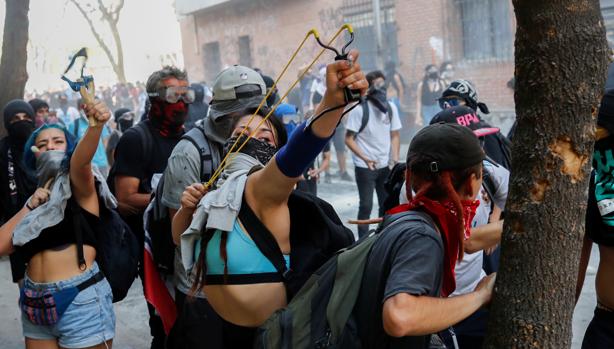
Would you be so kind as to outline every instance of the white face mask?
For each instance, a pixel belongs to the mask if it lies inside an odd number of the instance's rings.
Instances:
[[[62,150],[50,150],[41,153],[36,160],[36,174],[38,181],[38,186],[43,186],[49,179],[53,178],[57,175],[61,168],[63,162],[66,155],[66,152]]]

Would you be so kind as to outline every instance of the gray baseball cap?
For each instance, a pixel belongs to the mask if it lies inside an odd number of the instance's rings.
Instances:
[[[209,116],[214,119],[218,117],[249,108],[256,108],[262,101],[266,93],[266,86],[261,75],[252,69],[244,66],[234,65],[224,70],[217,75],[212,88],[213,96],[210,105]]]

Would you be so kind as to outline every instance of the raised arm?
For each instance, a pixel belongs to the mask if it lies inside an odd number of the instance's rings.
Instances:
[[[91,162],[99,144],[104,125],[111,115],[109,110],[105,104],[99,100],[95,100],[94,102],[85,106],[84,110],[89,119],[93,117],[97,121],[97,125],[88,127],[83,137],[79,142],[76,147],[70,161],[70,171],[71,187],[73,196],[81,207],[93,213],[98,213],[98,203],[93,174],[92,173]]]
[[[309,164],[321,151],[333,134],[343,114],[343,107],[325,114],[314,122],[306,129],[300,127],[293,134],[288,142],[265,167],[264,169],[255,173],[248,178],[246,189],[246,195],[252,209],[258,211],[259,206],[270,207],[285,205],[288,198],[296,183],[300,180],[300,176]],[[349,56],[351,61],[337,61],[327,66],[326,81],[327,89],[324,96],[315,113],[316,116],[327,109],[345,105],[343,87],[360,90],[363,96],[366,92],[368,85],[360,66],[356,61],[358,54],[357,50],[352,50]]]

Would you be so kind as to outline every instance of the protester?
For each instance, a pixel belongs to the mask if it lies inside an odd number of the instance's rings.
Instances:
[[[325,82],[326,74],[326,65],[320,65],[317,73],[313,78],[310,90],[309,105],[309,110],[315,110],[320,103],[326,91],[326,80]]]
[[[197,183],[187,189],[182,199],[182,206],[173,220],[173,236],[177,243],[182,232],[189,228],[181,237],[182,255],[187,268],[192,266],[196,245],[198,258],[195,289],[203,289],[215,311],[224,319],[225,346],[229,348],[251,347],[256,327],[260,325],[275,311],[285,306],[311,274],[337,249],[351,242],[351,236],[335,215],[336,225],[343,233],[341,238],[318,226],[322,223],[312,211],[320,201],[310,196],[304,196],[292,190],[305,169],[329,140],[343,114],[343,108],[331,108],[346,105],[343,87],[365,91],[367,85],[358,63],[350,64],[346,61],[338,61],[328,66],[325,77],[327,88],[321,106],[315,111],[318,116],[308,124],[303,122],[293,134],[288,143],[275,153],[284,143],[285,129],[275,118],[258,126],[263,116],[254,116],[253,123],[247,123],[252,116],[248,114],[240,118],[227,147],[243,141],[245,137],[236,137],[244,130],[251,133],[247,144],[223,172],[223,183],[218,184],[217,189],[206,194],[202,184]],[[358,57],[357,51],[350,51],[350,61]],[[326,241],[316,245],[314,239],[326,237]],[[261,248],[262,239],[268,240],[266,251]],[[272,259],[267,251],[272,251],[276,258]],[[303,204],[295,206],[298,200]],[[196,242],[202,235],[202,242]]]
[[[501,240],[502,224],[498,223],[507,199],[510,172],[503,167],[493,163],[489,160],[483,160],[483,181],[478,197],[479,203],[476,214],[471,223],[471,235],[464,240],[464,254],[462,259],[455,265],[456,289],[451,296],[463,295],[472,292],[483,277],[488,273],[496,270],[483,271],[484,261],[491,257],[487,256],[483,250],[495,248]],[[453,347],[454,335],[459,348],[481,348],[486,332],[487,312],[481,309],[461,322],[454,325],[452,331],[444,331],[442,336],[449,347]],[[463,106],[458,106],[441,111],[431,120],[431,124],[440,123],[458,124],[469,128],[480,139],[488,135],[500,132],[498,128],[489,127],[480,122],[473,109]],[[498,254],[493,256],[496,260],[490,263],[498,266]]]
[[[106,154],[106,150],[110,134],[109,128],[106,124],[102,129],[102,131],[99,144],[96,150],[92,163],[102,173],[105,178],[107,177],[110,169]],[[77,142],[81,140],[86,133],[88,128],[90,127],[89,122],[85,114],[81,111],[78,118],[71,123],[67,125],[67,128],[75,138]],[[84,102],[80,99],[77,104],[82,108]]]
[[[359,201],[358,220],[370,219],[373,203],[373,190],[377,195],[379,207],[379,217],[383,216],[383,205],[387,195],[384,184],[390,170],[388,166],[399,161],[401,123],[396,105],[388,103],[386,98],[385,77],[381,71],[374,71],[366,75],[369,85],[366,102],[357,107],[349,113],[346,129],[345,141],[348,147],[352,151],[355,168],[355,177],[359,195]],[[364,236],[368,230],[368,225],[360,225],[357,230],[360,237]]]
[[[387,61],[384,72],[385,76],[389,78],[386,81],[387,94],[388,100],[395,104],[400,113],[401,109],[402,110],[401,106],[404,105],[405,99],[404,101],[407,86],[403,77],[397,69],[394,61]]]
[[[401,229],[384,229],[372,248],[367,261],[360,292],[353,314],[356,321],[356,332],[359,337],[363,348],[427,348],[430,342],[430,335],[446,329],[464,319],[490,301],[495,279],[494,274],[482,279],[473,292],[461,296],[449,297],[456,289],[454,268],[458,260],[464,257],[464,241],[477,206],[475,199],[478,194],[482,178],[482,163],[484,155],[477,138],[468,128],[453,124],[435,124],[424,128],[413,138],[408,151],[406,176],[408,203],[392,209],[383,224],[394,224],[398,219]],[[408,211],[413,212],[414,219],[401,221]]]
[[[271,108],[278,102],[278,90],[277,86],[274,86],[275,82],[276,81],[272,78],[268,76],[264,75],[261,74],[262,78],[264,81],[267,89],[266,94],[270,95],[267,99],[267,105],[270,109]]]
[[[440,75],[446,86],[450,85],[454,78],[455,72],[454,66],[451,61],[445,61],[441,64],[440,69]]]
[[[123,132],[132,126],[136,117],[134,113],[130,109],[124,108],[120,108],[114,112],[114,118],[108,122],[111,133],[108,138],[106,146],[106,154],[110,169],[113,166],[115,150]]]
[[[477,91],[469,81],[459,79],[452,82],[443,92],[439,101],[441,109],[445,109],[457,106],[467,106],[474,110],[479,118],[481,123],[490,127],[479,115],[478,110],[485,114],[489,114],[489,110],[486,104],[479,101]],[[511,144],[507,138],[499,132],[484,136],[484,149],[487,155],[497,163],[509,170],[511,167]]]
[[[36,180],[35,173],[26,167],[23,162],[24,146],[34,129],[34,111],[31,105],[22,100],[13,100],[3,107],[3,119],[8,135],[0,141],[0,224],[4,224],[22,208],[36,189]],[[11,269],[13,282],[18,283],[24,278],[26,262],[19,251],[14,251],[10,257]]]
[[[184,133],[184,126],[188,113],[188,103],[192,100],[188,95],[188,84],[186,72],[174,67],[167,66],[162,69],[153,73],[148,79],[146,88],[151,105],[148,111],[146,119],[124,132],[115,150],[115,161],[109,180],[113,187],[119,203],[120,212],[127,223],[139,239],[140,245],[144,247],[143,214],[145,209],[149,203],[151,194],[166,167],[168,159],[173,149]],[[152,337],[151,349],[164,348],[166,337],[161,320],[155,313],[154,308],[148,303],[150,318],[149,324]],[[143,272],[142,267],[140,271],[142,278]],[[151,149],[144,149],[149,145]]]
[[[604,348],[614,347],[614,283],[614,233],[611,204],[614,195],[612,184],[614,180],[613,142],[614,128],[614,90],[607,90],[602,99],[597,120],[597,139],[593,156],[593,171],[589,191],[589,197],[586,218],[586,231],[580,261],[579,275],[576,288],[576,301],[581,293],[593,243],[597,244],[599,248],[599,264],[596,275],[596,283],[595,287],[597,300],[594,316],[585,333],[581,349]]]
[[[204,101],[205,95],[205,86],[194,82],[191,86],[195,93],[194,102],[190,105],[188,113],[188,119],[185,124],[185,130],[186,132],[190,130],[195,127],[196,122],[203,119],[207,115],[209,107]]]
[[[257,108],[265,95],[266,87],[261,75],[247,67],[235,65],[223,71],[217,76],[213,86],[213,96],[209,114],[204,120],[202,127],[198,127],[191,132],[200,132],[189,139],[190,132],[176,145],[168,161],[168,165],[164,173],[164,186],[160,203],[168,210],[171,221],[181,206],[181,197],[188,184],[199,182],[203,183],[209,180],[221,162],[223,147],[232,132],[232,122],[248,110]],[[173,329],[172,342],[177,342],[180,337],[183,343],[181,347],[189,348],[222,347],[221,321],[207,301],[205,295],[201,292],[196,293],[193,301],[185,301],[194,282],[182,266],[181,259],[181,250],[177,247],[175,251],[175,257],[173,281],[175,288],[175,301],[180,318],[191,319],[180,323],[188,324]],[[202,147],[206,147],[209,159],[207,163],[203,163]],[[195,140],[200,137],[202,145],[198,147]],[[206,336],[208,341],[201,341],[202,336]]]
[[[430,64],[425,67],[425,74],[422,80],[417,86],[416,109],[416,117],[415,119],[418,126],[428,125],[433,116],[438,113],[441,109],[437,103],[437,99],[440,97],[446,86],[444,81],[441,79],[439,71],[435,65]]]
[[[61,93],[58,97],[59,108],[56,109],[56,113],[58,118],[63,125],[69,125],[75,120],[79,118],[80,114],[78,110],[72,106],[69,105],[68,97],[65,93]]]
[[[81,142],[75,148],[75,141],[67,130],[58,125],[44,125],[33,133],[25,144],[24,161],[29,170],[37,173],[38,188],[19,211],[0,228],[0,254],[6,255],[16,248],[21,251],[28,264],[20,299],[21,317],[26,348],[111,348],[115,330],[115,317],[112,304],[112,290],[95,260],[97,249],[96,237],[86,232],[82,236],[81,254],[77,246],[81,240],[77,239],[73,223],[76,215],[80,215],[93,229],[100,224],[100,217],[105,206],[98,203],[110,201],[113,196],[107,196],[100,200],[96,182],[103,184],[104,180],[91,164],[104,125],[111,113],[101,101],[86,105],[85,111],[89,118],[95,119],[98,125],[88,129]],[[109,192],[100,188],[100,193]]]
[[[47,102],[41,99],[33,99],[28,102],[34,110],[35,114],[35,127],[39,127],[46,123],[52,123],[48,122],[49,114],[49,106]]]

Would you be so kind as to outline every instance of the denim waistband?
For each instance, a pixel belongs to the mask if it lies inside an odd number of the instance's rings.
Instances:
[[[46,283],[38,283],[33,281],[28,277],[27,272],[24,278],[24,287],[31,290],[41,291],[46,290],[52,291],[52,292],[76,286],[92,277],[100,271],[97,263],[95,261],[86,271],[78,275],[74,276],[69,279]]]

